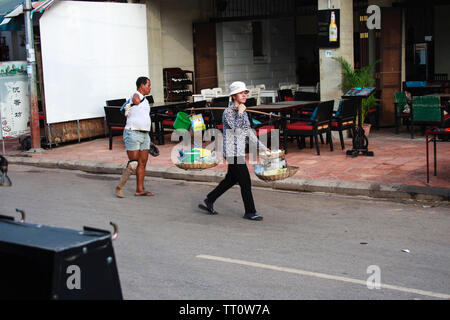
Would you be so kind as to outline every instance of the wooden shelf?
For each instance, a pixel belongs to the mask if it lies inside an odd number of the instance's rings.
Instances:
[[[191,97],[195,91],[194,84],[194,75],[193,71],[183,70],[180,68],[163,68],[164,86],[164,99],[166,102],[181,101],[187,101],[189,97]]]

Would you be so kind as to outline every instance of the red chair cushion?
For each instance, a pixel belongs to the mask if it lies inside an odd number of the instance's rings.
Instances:
[[[286,129],[291,130],[304,130],[304,131],[308,130],[313,130],[313,125],[308,125],[308,122],[298,122],[294,123],[288,124],[286,126]]]
[[[169,120],[163,120],[162,123],[163,125],[172,126],[173,126],[173,125],[175,121],[173,120],[167,119]]]
[[[111,126],[110,129],[113,130],[124,130],[124,127],[120,126]]]
[[[271,131],[275,129],[275,126],[271,125],[265,125],[267,126],[263,126],[259,128],[257,128],[256,133],[258,137],[260,135],[260,130],[265,130],[265,133],[261,132],[263,134],[267,134],[271,132]]]
[[[284,97],[284,101],[294,101],[294,97]]]
[[[444,116],[444,120],[450,119],[450,114],[448,114]]]
[[[221,124],[219,125],[217,125],[217,129],[222,130],[223,130],[223,125]]]

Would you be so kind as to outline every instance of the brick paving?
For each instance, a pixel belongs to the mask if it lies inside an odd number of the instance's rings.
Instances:
[[[430,142],[430,183],[426,184],[426,159],[425,138],[419,134],[414,139],[410,139],[409,133],[403,132],[397,135],[390,129],[371,130],[369,138],[369,149],[375,153],[374,157],[359,156],[355,158],[346,155],[345,150],[341,150],[339,139],[334,139],[334,152],[329,151],[329,145],[320,145],[320,156],[316,155],[315,148],[309,148],[309,139],[307,139],[307,147],[299,150],[295,142],[288,144],[288,152],[286,159],[289,165],[299,166],[300,170],[296,173],[295,177],[360,182],[371,182],[385,184],[400,184],[405,185],[450,188],[450,142],[437,142],[438,158],[437,176],[433,176],[433,146]],[[121,136],[115,136],[113,140],[113,150],[108,150],[108,138],[99,138],[79,143],[71,143],[48,149],[43,153],[26,153],[34,158],[101,161],[126,164],[127,158]],[[171,160],[172,151],[176,160],[176,142],[170,142],[169,134],[166,138],[166,145],[158,146],[160,150],[160,157],[149,157],[149,166],[174,166]],[[17,155],[23,153],[18,149],[18,141],[6,141],[6,155]],[[351,148],[351,139],[345,139],[346,150]],[[211,170],[226,170],[226,165],[222,164]]]

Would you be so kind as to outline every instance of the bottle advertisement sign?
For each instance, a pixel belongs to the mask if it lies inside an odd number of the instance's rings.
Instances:
[[[30,104],[27,71],[27,61],[9,61],[7,62],[0,62],[0,122],[1,126],[0,137],[1,139],[18,137],[23,135],[30,134]]]
[[[340,9],[331,9],[329,10],[319,10],[318,13],[318,48],[338,48],[340,45]]]

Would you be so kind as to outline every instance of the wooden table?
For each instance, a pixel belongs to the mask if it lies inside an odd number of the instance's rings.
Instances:
[[[438,175],[437,174],[437,166],[436,147],[436,143],[437,135],[450,135],[450,131],[445,131],[445,129],[442,131],[437,131],[440,129],[432,128],[434,129],[430,129],[426,130],[425,136],[426,140],[426,158],[427,178],[427,183],[429,183],[429,152],[428,143],[433,140],[434,150],[434,176]],[[430,139],[428,138],[430,135],[434,136]]]
[[[270,104],[264,104],[257,106],[248,107],[249,110],[255,110],[267,112],[289,112],[296,109],[305,107],[306,106],[316,105],[320,103],[320,101],[281,101],[283,102],[278,102]]]

